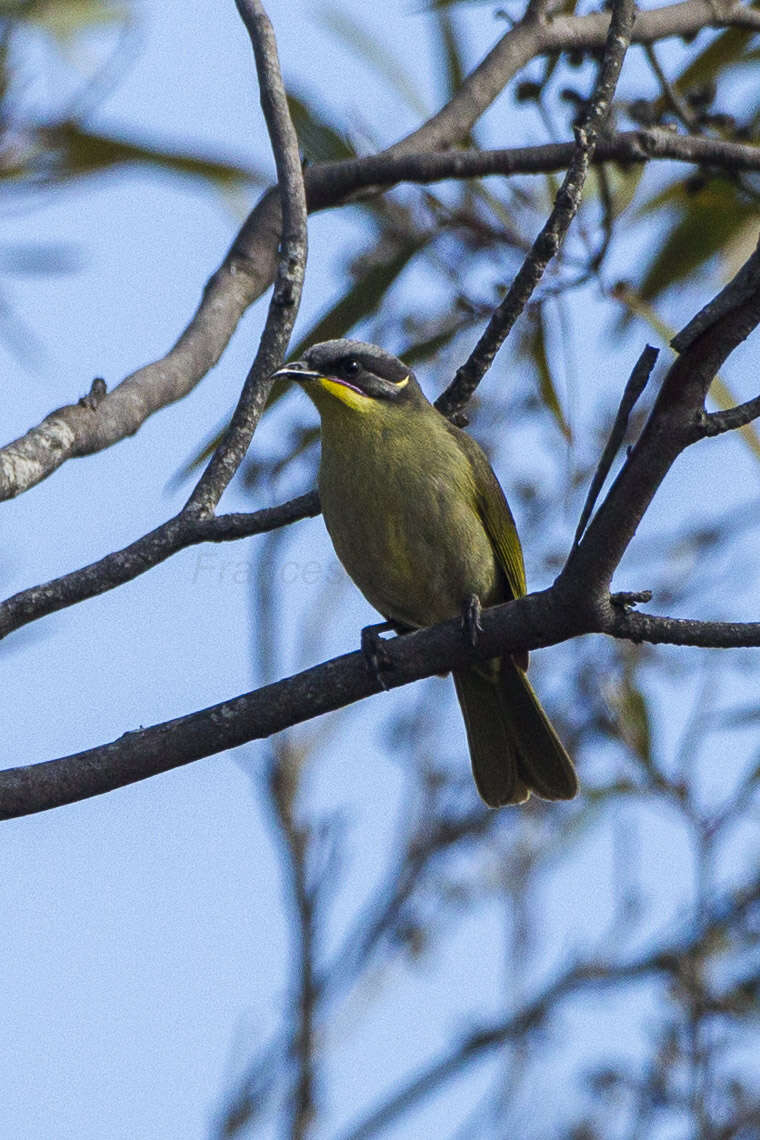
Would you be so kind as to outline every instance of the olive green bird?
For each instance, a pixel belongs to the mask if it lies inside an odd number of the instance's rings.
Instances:
[[[397,629],[425,627],[460,614],[474,636],[480,604],[489,606],[522,596],[526,591],[523,556],[514,521],[500,485],[478,443],[447,420],[427,401],[410,369],[398,359],[372,344],[342,339],[313,345],[302,358],[279,369],[274,376],[298,380],[320,413],[322,443],[319,488],[324,519],[340,561],[369,602]],[[491,807],[524,802],[533,793],[547,800],[570,799],[577,793],[577,781],[573,765],[526,677],[527,654],[511,654],[453,673],[457,694],[464,715],[475,782],[482,799]]]

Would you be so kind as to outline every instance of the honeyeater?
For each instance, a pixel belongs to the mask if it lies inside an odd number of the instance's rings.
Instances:
[[[385,350],[368,343],[342,339],[318,343],[274,375],[297,380],[316,405],[321,421],[321,456],[319,488],[324,519],[340,561],[369,602],[397,629],[424,627],[460,615],[472,627],[480,608],[522,596],[526,591],[523,556],[514,520],[503,492],[481,448],[468,434],[451,424],[425,397],[409,367]],[[492,807],[523,802],[533,793],[547,800],[570,799],[578,791],[574,767],[526,677],[527,653],[508,654],[453,674],[465,722],[475,783],[483,800]]]

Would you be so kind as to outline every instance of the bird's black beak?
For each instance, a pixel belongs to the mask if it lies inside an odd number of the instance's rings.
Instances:
[[[304,360],[297,360],[284,365],[272,374],[272,379],[291,379],[299,381],[319,378],[320,374],[309,367],[309,366]]]

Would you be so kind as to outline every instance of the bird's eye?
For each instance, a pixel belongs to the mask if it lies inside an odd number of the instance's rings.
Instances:
[[[340,363],[340,367],[341,373],[345,376],[354,376],[360,371],[360,363],[358,359],[354,357],[345,357]]]

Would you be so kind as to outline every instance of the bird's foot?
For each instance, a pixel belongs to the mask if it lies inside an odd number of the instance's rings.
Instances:
[[[472,646],[476,645],[478,641],[478,636],[482,629],[481,621],[480,621],[482,609],[480,600],[477,595],[473,594],[466,598],[463,604],[462,609],[461,623],[464,634]]]
[[[382,670],[391,668],[392,664],[380,633],[395,630],[395,624],[387,621],[363,628],[361,632],[361,650],[368,670],[383,690],[388,689],[382,674]]]

